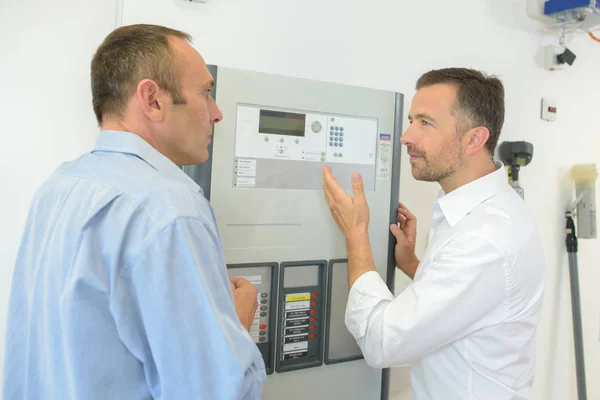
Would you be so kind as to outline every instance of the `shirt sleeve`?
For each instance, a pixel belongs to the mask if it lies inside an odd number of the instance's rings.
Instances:
[[[112,300],[111,308],[123,343],[143,365],[146,381],[155,399],[190,399],[200,397],[213,399],[259,399],[263,381],[266,377],[264,363],[256,345],[237,317],[216,228],[197,218],[179,218],[158,233],[129,269],[123,272]]]
[[[346,326],[357,341],[368,364],[373,367],[385,368],[409,362],[484,327],[498,322],[498,315],[502,316],[505,285],[504,258],[500,250],[486,239],[479,237],[463,237],[454,239],[445,246],[430,263],[420,265],[424,270],[421,278],[409,286],[395,299],[377,272],[366,273],[356,280],[350,291],[346,312]]]

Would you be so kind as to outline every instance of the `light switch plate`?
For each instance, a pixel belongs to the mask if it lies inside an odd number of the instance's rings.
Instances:
[[[541,115],[541,119],[549,121],[555,121],[557,116],[557,104],[555,100],[547,98],[542,98]]]

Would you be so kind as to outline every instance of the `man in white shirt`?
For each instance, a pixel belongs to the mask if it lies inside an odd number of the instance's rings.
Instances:
[[[417,180],[438,182],[442,189],[437,201],[433,203],[433,221],[426,252],[420,261],[415,254],[416,218],[403,204],[398,206],[398,224],[389,226],[397,241],[395,252],[397,266],[415,281],[395,298],[375,270],[368,235],[369,212],[360,175],[352,175],[353,197],[349,196],[337,183],[328,167],[324,167],[324,191],[332,214],[346,238],[348,256],[350,293],[346,313],[346,325],[357,341],[369,366],[384,368],[411,362],[412,400],[525,399],[529,397],[535,369],[535,336],[544,292],[544,262],[541,244],[535,223],[522,200],[508,184],[504,165],[494,162],[493,155],[504,120],[504,89],[500,80],[470,69],[451,68],[427,72],[418,80],[409,115],[410,125],[401,138],[408,151],[413,175]]]

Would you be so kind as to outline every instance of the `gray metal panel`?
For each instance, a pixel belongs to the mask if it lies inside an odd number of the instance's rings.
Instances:
[[[214,126],[213,129],[213,136],[208,148],[209,159],[205,163],[193,165],[183,166],[183,171],[191,177],[203,190],[205,198],[210,201],[211,189],[212,162],[213,160],[213,143],[215,138],[214,133]],[[215,86],[210,94],[216,102],[217,88],[217,83],[218,67],[215,65],[207,65],[209,71],[215,81]]]
[[[226,118],[215,127],[212,165],[211,198],[223,244],[227,263],[261,262],[266,260],[295,261],[311,259],[337,259],[346,257],[345,239],[331,216],[321,190],[253,189],[233,187],[232,181],[235,159],[236,116],[238,104],[254,104],[267,107],[280,107],[292,110],[303,110],[378,119],[378,133],[389,134],[394,143],[399,140],[399,129],[394,125],[397,115],[396,94],[391,92],[232,69],[219,66],[219,106]],[[304,400],[309,396],[314,400],[341,398],[352,400],[381,398],[382,370],[368,367],[363,359],[352,362],[333,364],[270,375],[264,385],[263,400],[279,399]],[[387,281],[388,265],[389,215],[398,205],[391,203],[394,173],[377,175],[374,191],[365,193],[371,210],[370,238],[377,272]],[[351,193],[350,182],[337,178],[341,185]],[[261,235],[260,241],[246,238]],[[379,172],[379,160],[376,167]]]
[[[327,364],[332,364],[357,360],[363,358],[362,353],[354,338],[348,331],[345,325],[345,311],[349,293],[348,280],[348,266],[347,259],[329,261],[329,282],[327,300],[327,325],[325,336],[325,349],[324,362]]]

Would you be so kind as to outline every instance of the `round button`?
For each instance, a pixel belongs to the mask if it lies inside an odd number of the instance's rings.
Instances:
[[[283,149],[279,149],[279,153],[283,153],[285,151]]]
[[[339,131],[339,127],[336,126],[335,129],[337,131]]]
[[[325,157],[323,155],[321,158],[321,161],[325,161]]]
[[[317,313],[317,310],[314,310],[314,309],[310,311],[310,314],[313,315]]]
[[[317,318],[313,318],[315,317],[311,318],[310,319],[310,323],[312,323],[316,322]]]
[[[334,153],[333,156],[336,157],[337,157],[337,153]]]
[[[266,341],[266,338],[265,337],[261,337],[260,336],[259,341],[262,342]]]
[[[299,139],[295,139],[295,143],[298,144],[299,143]]]
[[[261,306],[260,309],[262,311],[266,311],[268,307],[266,306]]]
[[[266,335],[266,331],[262,330],[264,331],[261,331],[260,330],[259,335]]]
[[[339,147],[343,147],[343,143],[339,143]]]
[[[267,312],[262,312],[261,311],[260,316],[263,317],[267,316]]]
[[[280,142],[284,143],[282,142],[284,142],[284,138],[280,138]]]
[[[335,142],[334,145],[336,147],[338,147],[338,142]]]
[[[333,142],[330,141],[329,144],[331,146],[333,146]]]
[[[325,152],[321,152],[321,156],[325,156],[327,154]]]
[[[311,128],[313,132],[317,133],[321,131],[322,127],[322,125],[320,121],[315,121],[311,124]]]
[[[344,131],[344,128],[342,127],[340,127],[340,131]]]
[[[312,331],[316,330],[316,326],[313,325],[312,327],[311,325],[309,329]]]
[[[268,300],[264,299],[263,299],[259,302],[262,304],[267,304]]]
[[[268,136],[265,136],[264,141],[266,142],[270,141],[269,140]]]
[[[343,137],[344,135],[344,133],[342,132],[340,132],[340,136]]]
[[[316,293],[312,293],[311,297],[313,298],[317,298],[318,296],[318,294]]]
[[[265,324],[261,324],[259,327],[260,330],[265,330],[267,327],[267,325]]]
[[[339,138],[337,137],[333,140],[336,142],[340,141],[339,140]]]
[[[313,307],[317,306],[318,303],[316,301],[312,301],[311,304],[312,308]]]
[[[316,338],[316,334],[312,333],[314,334],[310,334],[309,337],[311,339],[312,339]]]
[[[339,132],[335,132],[335,136],[339,136]]]
[[[267,293],[261,293],[261,298],[265,298],[269,296],[268,295]]]
[[[339,153],[339,157],[342,157],[342,153]],[[341,143],[340,146],[341,147],[342,147]]]

